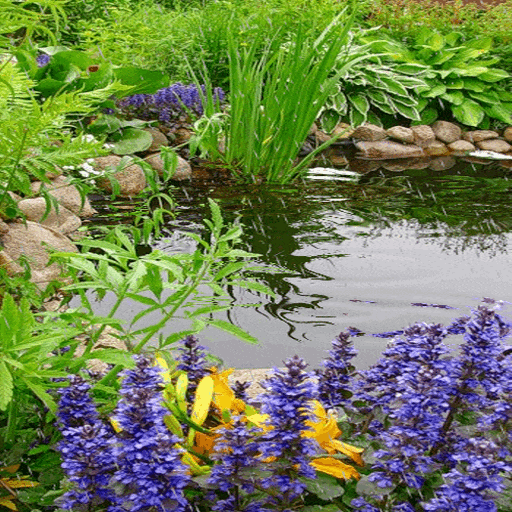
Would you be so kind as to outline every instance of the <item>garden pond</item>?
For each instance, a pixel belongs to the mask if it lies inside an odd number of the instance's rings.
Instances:
[[[418,321],[448,324],[451,319],[465,315],[485,297],[512,302],[512,188],[511,171],[499,162],[473,163],[460,161],[448,170],[413,169],[395,172],[381,168],[362,174],[342,170],[339,175],[325,175],[295,185],[235,185],[214,179],[200,178],[172,189],[178,216],[166,224],[163,237],[154,247],[164,251],[191,251],[195,242],[183,235],[186,230],[200,233],[203,218],[208,215],[207,196],[219,202],[226,221],[240,220],[244,230],[244,249],[261,254],[259,262],[280,266],[282,273],[261,274],[258,278],[276,293],[276,299],[230,289],[236,305],[258,304],[254,307],[237,307],[219,316],[241,327],[260,340],[260,345],[251,345],[211,327],[199,334],[202,342],[229,367],[248,368],[279,366],[285,358],[298,354],[315,367],[324,358],[332,338],[350,326],[363,332],[354,339],[359,355],[356,364],[363,368],[375,362],[386,346],[387,340],[374,334],[398,330]],[[98,200],[93,205],[100,213],[92,222],[118,222],[119,216],[129,218],[130,202]],[[130,319],[138,312],[137,303],[118,313],[121,319]],[[188,326],[177,319],[167,327],[166,334]],[[113,298],[108,296],[97,305],[99,313],[107,311]],[[146,324],[157,319],[149,317],[143,318]]]

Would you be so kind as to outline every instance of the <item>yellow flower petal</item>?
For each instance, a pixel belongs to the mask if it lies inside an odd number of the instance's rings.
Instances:
[[[192,407],[191,420],[201,426],[207,418],[210,408],[214,391],[214,381],[212,377],[206,375],[199,383],[196,390],[194,403]]]
[[[25,479],[29,477],[22,477],[20,478],[12,478],[10,479],[6,478],[2,479],[2,483],[13,489],[18,488],[36,487],[40,483],[27,480]]]
[[[310,465],[317,470],[341,479],[347,480],[351,478],[360,479],[360,475],[355,468],[336,459],[329,457],[322,458],[316,459],[310,462]]]
[[[160,371],[160,375],[164,383],[171,382],[172,378],[171,379],[171,374],[169,370],[169,367],[166,360],[160,356],[156,356],[154,363],[154,366],[160,367],[163,371]]]
[[[333,440],[330,445],[340,452],[346,455],[359,465],[361,466],[365,465],[360,454],[365,450],[364,449],[356,447],[346,443],[337,440]]]

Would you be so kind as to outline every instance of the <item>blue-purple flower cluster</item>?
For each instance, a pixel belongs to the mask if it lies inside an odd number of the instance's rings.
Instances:
[[[270,499],[271,504],[279,510],[288,510],[294,500],[304,492],[307,485],[297,477],[316,478],[316,473],[309,463],[308,457],[316,454],[318,446],[314,439],[302,437],[302,432],[309,429],[306,422],[311,419],[310,402],[318,396],[317,387],[312,380],[313,374],[304,371],[307,365],[301,357],[295,356],[284,362],[286,370],[274,369],[271,377],[262,383],[266,393],[261,412],[269,415],[268,425],[272,428],[259,439],[259,450],[263,459],[274,457],[276,461],[267,465],[266,468],[271,474],[261,480],[261,486],[275,495],[274,499]]]
[[[395,338],[377,365],[361,374],[361,378],[355,382],[353,404],[365,404],[358,410],[368,416],[359,429],[380,448],[373,453],[375,460],[369,480],[382,490],[370,498],[359,498],[352,503],[361,511],[385,510],[394,511],[398,506],[433,512],[497,511],[493,496],[504,489],[503,474],[512,469],[509,430],[510,412],[509,399],[512,382],[511,359],[502,340],[511,332],[511,326],[491,308],[480,306],[471,319],[466,317],[456,320],[447,328],[437,325],[417,324],[405,330],[402,336]],[[465,333],[459,356],[453,356],[444,342],[447,335]]]
[[[305,372],[307,365],[298,355],[285,361],[283,370],[274,369],[271,377],[261,384],[267,392],[261,397],[261,412],[269,417],[265,431],[247,428],[247,418],[235,415],[228,427],[219,432],[206,489],[200,498],[181,461],[177,444],[184,442],[169,432],[163,420],[168,411],[162,406],[160,370],[144,357],[138,356],[135,369],[124,372],[120,400],[113,416],[121,430],[115,435],[108,424],[103,424],[88,394],[90,386],[80,377],[73,377],[70,387],[62,391],[59,415],[64,439],[60,446],[65,471],[74,487],[65,494],[63,508],[81,510],[86,504],[91,509],[109,504],[107,512],[163,510],[188,511],[206,506],[212,511],[243,512],[291,511],[297,508],[307,489],[306,481],[316,476],[309,462],[320,450],[317,441],[302,435],[309,427],[311,400],[321,400],[325,407],[347,413],[344,421],[351,423],[352,436],[366,439],[373,462],[366,470],[364,494],[352,500],[351,507],[360,512],[498,512],[496,497],[506,489],[505,475],[512,470],[512,349],[504,342],[512,332],[512,324],[505,320],[490,301],[467,317],[456,319],[448,327],[419,323],[406,328],[390,342],[380,361],[368,370],[356,372],[351,362],[356,354],[347,331],[336,337],[321,371]],[[183,339],[178,368],[187,372],[193,389],[208,372],[205,349],[193,335]],[[463,344],[456,348],[445,343],[449,336],[463,334]],[[191,488],[195,503],[187,502],[185,490]],[[243,395],[246,387],[238,385],[237,395]]]
[[[127,114],[133,117],[146,120],[158,120],[167,124],[177,120],[182,116],[191,113],[196,116],[201,116],[204,110],[203,99],[207,95],[206,87],[203,85],[200,92],[195,85],[184,85],[180,83],[176,83],[168,87],[161,89],[154,94],[150,95],[146,94],[138,94],[130,96],[119,101],[118,106]],[[221,104],[225,99],[225,92],[220,88],[213,89],[213,100]]]
[[[87,505],[89,510],[94,505],[109,504],[108,512],[135,512],[149,509],[184,511],[188,507],[182,491],[190,480],[180,459],[180,453],[175,446],[180,440],[169,432],[163,419],[167,412],[161,402],[161,380],[159,374],[160,369],[151,365],[148,359],[138,356],[136,368],[125,372],[120,393],[122,397],[114,415],[121,432],[116,435],[111,427],[101,421],[89,395],[89,385],[79,377],[73,377],[69,387],[62,390],[59,406],[59,418],[64,439],[59,446],[63,461],[62,466],[74,487],[64,495],[62,509],[77,510],[80,505]],[[114,493],[115,483],[123,488],[122,493]]]
[[[36,63],[39,68],[46,67],[44,66],[48,65],[51,59],[51,56],[47,54],[41,53],[43,54],[39,54],[36,58]]]

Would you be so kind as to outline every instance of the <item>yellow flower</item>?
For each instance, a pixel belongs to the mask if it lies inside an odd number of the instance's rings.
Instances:
[[[340,452],[346,455],[359,465],[364,465],[361,455],[364,450],[343,442],[336,439],[342,434],[337,425],[336,419],[334,415],[328,415],[322,405],[317,401],[313,401],[314,415],[319,421],[313,421],[309,420],[305,423],[313,430],[304,431],[304,437],[310,437],[316,439],[319,444],[327,453],[332,454]]]
[[[360,476],[358,472],[354,467],[331,457],[325,457],[316,459],[310,462],[310,465],[317,470],[341,479],[347,480],[351,478],[360,479]]]

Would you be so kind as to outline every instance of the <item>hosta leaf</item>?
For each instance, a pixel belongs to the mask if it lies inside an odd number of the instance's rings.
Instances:
[[[452,89],[464,89],[464,80],[462,79],[457,79],[453,78],[455,79],[449,79],[445,81],[445,84],[447,88]]]
[[[489,70],[484,72],[479,75],[479,79],[480,79],[486,82],[496,82],[509,77],[511,76],[505,71],[500,69],[491,69],[485,68]]]
[[[478,76],[481,80],[481,75],[487,72],[492,71],[488,68],[483,66],[469,66],[462,68],[452,68],[451,71],[453,73],[460,76],[470,76],[474,77]]]
[[[465,99],[461,105],[457,105],[453,106],[451,110],[455,118],[460,122],[469,126],[477,127],[483,120],[485,115],[484,111],[480,105],[474,101],[469,99]]]
[[[460,91],[454,91],[452,92],[447,92],[441,95],[440,94],[440,98],[451,103],[455,105],[461,105],[465,99],[463,93]]]
[[[413,107],[401,104],[397,101],[393,101],[393,104],[397,112],[404,117],[416,121],[420,121],[421,117],[417,109]]]
[[[422,96],[428,98],[432,98],[437,97],[445,93],[446,91],[446,86],[443,84],[438,84],[429,90],[425,92],[422,93]]]
[[[486,90],[488,86],[482,81],[478,78],[464,78],[463,81],[463,87],[464,89],[473,91],[478,92],[482,92]]]
[[[465,43],[465,46],[469,48],[480,50],[484,53],[488,52],[492,47],[493,41],[492,37],[486,37],[488,38],[483,38],[473,39]]]
[[[394,104],[398,102],[399,103],[406,106],[413,107],[417,107],[418,103],[418,101],[414,98],[410,96],[405,97],[403,96],[393,96],[392,100]]]
[[[152,145],[152,137],[149,132],[136,128],[125,128],[120,134],[113,138],[114,142],[113,152],[118,155],[127,155],[145,151]]]
[[[499,94],[493,91],[481,92],[475,92],[469,91],[468,93],[471,98],[481,103],[485,103],[493,105],[500,102]]]
[[[370,107],[368,100],[366,96],[362,94],[354,94],[347,96],[350,102],[362,115],[366,116],[367,113]]]
[[[409,93],[408,92],[397,80],[398,79],[392,79],[385,77],[381,77],[381,80],[387,87],[388,92],[391,93],[401,96],[405,96],[407,97]]]
[[[445,45],[445,41],[444,37],[440,34],[439,33],[435,33],[428,39],[427,43],[430,47],[433,50],[437,52],[441,50]]]
[[[321,129],[327,133],[333,132],[332,131],[341,120],[340,114],[336,111],[332,109],[328,109],[321,114],[320,120]]]
[[[350,126],[355,127],[360,126],[366,122],[367,116],[364,115],[354,108],[353,107],[350,111],[349,116]]]
[[[423,124],[429,125],[436,121],[439,115],[437,109],[433,107],[427,107],[421,111],[420,118],[420,123]]]
[[[512,124],[512,103],[501,103],[497,102],[493,105],[489,106],[484,106],[484,109],[488,116],[494,119],[496,119],[508,124]]]
[[[400,64],[395,66],[394,69],[396,72],[403,73],[407,75],[415,75],[420,74],[424,72],[429,69],[426,65],[411,63]]]
[[[448,50],[443,51],[432,57],[428,62],[430,65],[435,66],[440,66],[440,65],[445,63],[450,60],[456,55],[456,51],[452,49],[448,49]],[[449,65],[451,64],[450,62]]]
[[[384,112],[390,114],[394,114],[394,109],[390,104],[390,100],[388,96],[383,92],[379,90],[369,90],[367,94],[372,104]]]

